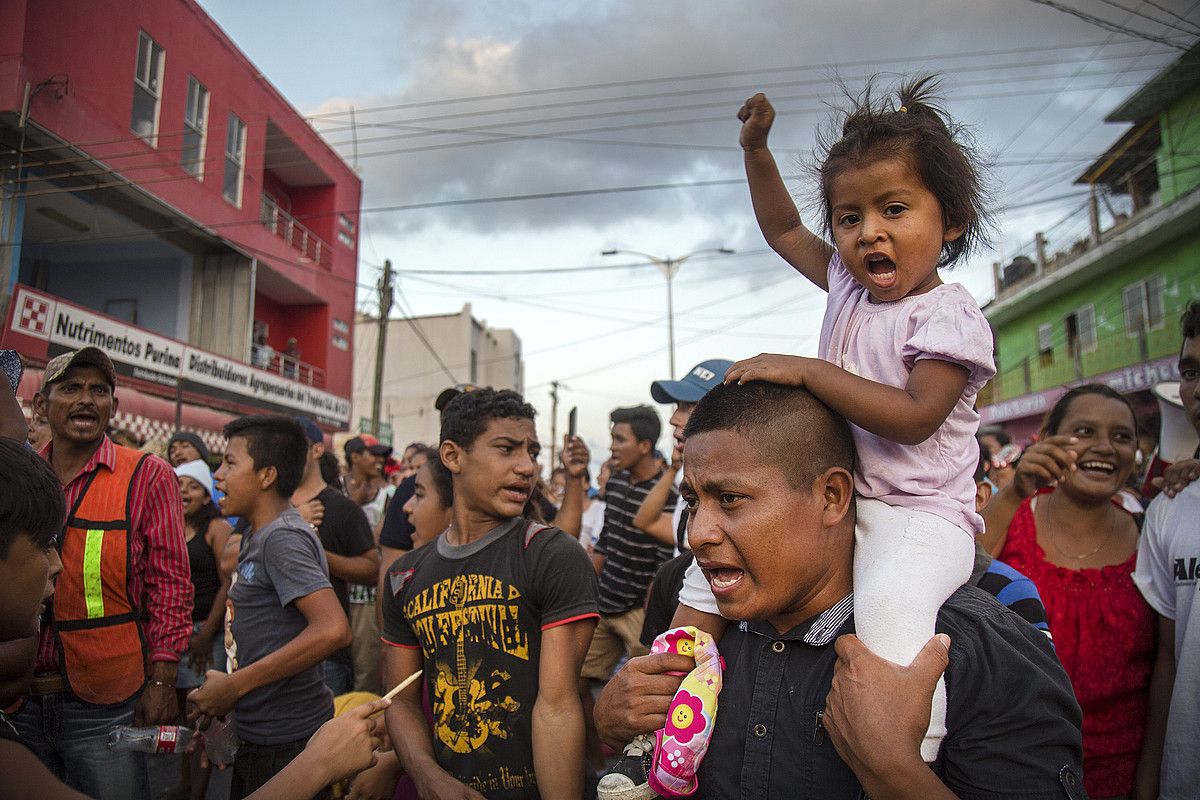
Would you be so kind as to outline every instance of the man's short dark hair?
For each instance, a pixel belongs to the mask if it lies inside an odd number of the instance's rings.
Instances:
[[[0,559],[7,559],[11,544],[21,535],[29,536],[40,549],[50,548],[63,529],[66,513],[65,499],[59,480],[47,462],[22,443],[6,438],[0,438],[0,475],[4,475],[4,489],[0,493]]]
[[[327,449],[321,456],[318,461],[318,467],[323,481],[327,484],[336,488],[341,485],[341,473],[339,464],[335,455]]]
[[[474,443],[486,430],[489,422],[494,419],[534,419],[536,413],[533,407],[517,392],[510,390],[496,390],[488,387],[460,394],[444,407],[441,416],[440,441],[452,441],[469,451]]]
[[[309,451],[310,441],[299,423],[292,417],[280,415],[252,415],[236,419],[225,425],[224,434],[227,439],[241,437],[247,441],[247,450],[256,470],[274,466],[278,474],[274,487],[277,493],[284,497],[290,497],[302,479]]]
[[[1184,340],[1194,338],[1200,334],[1200,299],[1193,299],[1187,305],[1181,319],[1181,327],[1182,337]]]
[[[978,437],[991,436],[995,438],[1001,447],[1008,445],[1012,443],[1011,437],[999,425],[993,425],[980,428],[977,435]]]
[[[613,424],[625,423],[629,424],[637,441],[649,441],[653,447],[661,436],[661,421],[653,408],[647,405],[640,405],[634,407],[618,408],[611,413],[610,419]]]
[[[852,473],[857,460],[848,422],[805,389],[760,381],[753,381],[743,384],[723,384],[712,389],[695,405],[685,429],[685,439],[708,431],[733,430],[753,442],[762,458],[785,472],[793,488],[801,488],[832,467],[841,467]]]

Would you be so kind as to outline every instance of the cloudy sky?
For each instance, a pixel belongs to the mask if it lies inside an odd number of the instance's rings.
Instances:
[[[466,301],[490,326],[515,328],[526,349],[527,395],[541,411],[540,429],[548,436],[549,380],[564,383],[562,409],[579,406],[581,431],[593,446],[606,446],[606,413],[615,406],[649,402],[649,381],[668,376],[665,282],[653,265],[633,256],[601,257],[602,249],[630,249],[666,258],[712,247],[733,248],[734,256],[698,256],[684,265],[675,281],[677,372],[709,357],[743,358],[764,351],[814,354],[824,297],[766,248],[751,213],[734,116],[744,99],[761,88],[779,108],[771,145],[811,226],[812,186],[804,174],[814,135],[838,100],[837,78],[853,89],[874,73],[888,86],[898,75],[930,70],[944,74],[947,109],[971,129],[992,176],[999,230],[991,245],[943,277],[963,283],[984,304],[992,294],[991,263],[1029,252],[1035,231],[1050,231],[1050,249],[1065,248],[1087,232],[1084,196],[1073,180],[1126,129],[1102,117],[1200,35],[1200,0],[1052,0],[928,0],[752,0],[744,2],[596,0],[444,0],[434,3],[199,0],[216,21],[349,162],[356,156],[365,183],[359,280],[373,285],[385,257],[399,269],[403,307],[417,314],[457,311]],[[1122,30],[1111,30],[1061,9],[1099,18]],[[466,380],[466,365],[449,364],[459,380]]]

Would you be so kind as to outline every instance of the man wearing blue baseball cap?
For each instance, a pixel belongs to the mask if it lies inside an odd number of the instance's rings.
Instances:
[[[697,364],[680,380],[658,380],[651,384],[651,395],[658,404],[675,403],[675,408],[669,420],[673,429],[674,443],[669,464],[656,485],[650,490],[634,518],[632,525],[657,541],[675,546],[678,554],[659,568],[650,585],[639,639],[648,649],[657,636],[669,629],[678,601],[686,571],[693,559],[686,542],[686,502],[675,502],[673,513],[664,511],[682,467],[684,429],[696,404],[712,389],[721,384],[733,362],[726,359],[710,359]],[[646,796],[637,792],[646,789],[646,776],[654,749],[653,736],[638,736],[627,744],[621,758],[612,770],[599,779],[600,798]]]
[[[665,513],[664,508],[682,467],[683,432],[695,404],[709,391],[722,382],[726,371],[734,363],[726,359],[709,359],[698,364],[679,380],[658,380],[651,384],[651,394],[656,403],[675,403],[675,409],[668,421],[673,429],[674,442],[670,462],[659,482],[646,497],[633,522],[636,527],[655,539],[675,545],[680,552],[686,549],[684,514],[686,503],[677,502],[673,513]]]

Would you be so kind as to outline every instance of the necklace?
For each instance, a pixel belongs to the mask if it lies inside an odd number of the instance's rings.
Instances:
[[[1056,537],[1053,534],[1049,537],[1055,548],[1063,557],[1076,560],[1084,560],[1093,556],[1099,552],[1108,542],[1113,537],[1113,530],[1110,526],[1108,532],[1096,547],[1088,553],[1082,554],[1077,554],[1067,553],[1059,544]]]
[[[1057,537],[1053,532],[1057,526],[1051,526],[1051,532],[1048,537],[1056,550],[1065,558],[1080,561],[1085,560],[1095,555],[1108,544],[1115,531],[1115,527],[1109,523],[1107,532],[1096,547],[1089,552],[1082,554],[1075,554],[1066,552],[1059,544]]]

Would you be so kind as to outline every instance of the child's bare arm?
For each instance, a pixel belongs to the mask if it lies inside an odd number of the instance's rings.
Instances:
[[[945,422],[964,390],[970,375],[966,367],[938,359],[922,359],[915,363],[904,388],[890,386],[857,376],[823,360],[787,355],[764,354],[735,363],[726,374],[726,381],[742,383],[759,380],[806,387],[815,396],[855,425],[879,436],[901,444],[914,445],[925,441]]]
[[[671,622],[671,628],[691,626],[695,627],[710,634],[714,640],[719,642],[729,622],[719,615],[712,614],[698,610],[681,603],[677,607]]]
[[[548,800],[580,797],[583,790],[584,741],[585,737],[583,709],[577,686],[579,674],[596,622],[592,618],[550,628],[542,633],[538,693],[532,712],[532,744],[534,767],[539,793]]]
[[[827,267],[834,250],[829,244],[806,228],[784,183],[775,161],[767,146],[767,138],[776,113],[764,94],[758,93],[745,102],[737,114],[743,124],[739,138],[744,154],[745,167],[754,211],[761,230],[768,244],[793,267],[821,289],[828,290]]]

